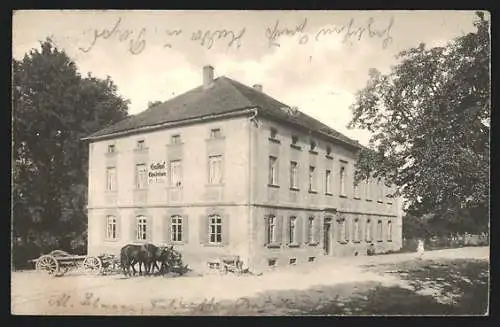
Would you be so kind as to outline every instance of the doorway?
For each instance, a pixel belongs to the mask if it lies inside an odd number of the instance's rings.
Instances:
[[[324,250],[326,255],[330,255],[331,253],[331,221],[325,221],[324,226],[324,238],[323,236],[324,244],[323,242]]]

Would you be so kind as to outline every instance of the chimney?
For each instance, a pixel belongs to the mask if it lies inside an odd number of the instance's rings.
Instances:
[[[203,67],[203,85],[204,89],[207,89],[212,86],[214,78],[214,69],[212,66],[208,65]]]
[[[260,92],[262,92],[263,89],[261,84],[255,84],[254,86],[253,84],[253,88]]]

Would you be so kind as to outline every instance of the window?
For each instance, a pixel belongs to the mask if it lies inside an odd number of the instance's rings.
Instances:
[[[215,156],[210,156],[209,159],[209,184],[221,184],[222,182],[222,178],[223,174],[222,169],[222,157],[221,155],[217,155]]]
[[[107,152],[108,153],[115,153],[116,147],[115,149],[115,145],[111,144],[112,145],[108,145]]]
[[[295,189],[299,188],[298,187],[298,179],[297,181],[298,173],[297,162],[291,161],[290,164],[290,188]]]
[[[314,262],[315,258],[316,257],[308,257],[308,262]]]
[[[183,240],[182,229],[182,217],[177,215],[171,217],[171,240],[175,242],[180,242]]]
[[[365,182],[365,196],[366,200],[371,200],[371,188],[372,186],[369,179],[366,179]]]
[[[346,223],[345,219],[342,219],[337,221],[338,229],[338,242],[346,242]]]
[[[361,238],[361,230],[359,224],[359,219],[355,219],[353,223],[353,241],[355,242],[359,242]]]
[[[107,167],[106,172],[106,190],[109,191],[115,191],[116,189],[116,168],[114,167]]]
[[[366,222],[365,240],[368,242],[371,242],[372,240],[372,230],[371,221],[369,218]]]
[[[327,145],[329,146],[326,146],[326,156],[331,156],[331,150],[332,152],[331,146]]]
[[[275,266],[277,261],[276,259],[268,259],[268,266]]]
[[[136,239],[140,241],[148,240],[147,239],[147,218],[143,216],[139,216],[137,217],[136,234]]]
[[[270,138],[276,140],[277,138],[277,129],[273,127],[271,127],[270,130]]]
[[[213,128],[215,129],[211,129],[210,138],[214,139],[215,138],[221,138],[222,136],[220,128]]]
[[[294,135],[292,135],[292,145],[293,145],[297,146],[298,144],[298,136]]]
[[[311,140],[310,143],[310,151],[315,152],[316,146],[316,142],[313,140]]]
[[[136,164],[136,188],[139,189],[145,189],[147,186],[147,168],[145,164]]]
[[[276,218],[275,216],[271,216],[269,217],[268,218],[268,227],[267,225],[268,231],[268,243],[275,243],[276,241],[276,230],[277,226],[276,222]]]
[[[209,217],[209,242],[212,243],[221,243],[222,241],[222,220],[220,216],[218,215],[212,215],[210,216]]]
[[[107,216],[106,219],[106,238],[110,240],[115,240],[117,237],[117,221],[115,217],[113,216]]]
[[[390,221],[388,221],[387,226],[387,239],[390,243],[392,240],[392,222]]]
[[[269,159],[269,185],[278,185],[277,165],[277,158],[272,156],[270,156]]]
[[[181,142],[181,138],[179,134],[175,134],[177,135],[172,135],[171,138],[171,144],[180,144]]]
[[[315,187],[314,182],[315,178],[314,177],[315,168],[314,166],[310,166],[309,169],[309,191],[314,191]]]
[[[296,217],[290,217],[289,224],[289,239],[291,244],[296,244],[297,242],[297,232],[296,227],[297,229],[296,222]]]
[[[383,202],[383,183],[379,180],[377,183],[377,201],[379,202]]]
[[[353,189],[354,188],[353,194],[354,198],[360,199],[358,198],[360,198],[360,194],[359,183],[360,182],[354,181]]]
[[[342,166],[340,169],[340,195],[345,196],[345,167]]]
[[[296,264],[296,258],[290,258],[289,261],[290,264]]]
[[[307,234],[307,242],[309,243],[313,243],[314,241],[314,217],[309,217],[308,221]]]
[[[383,239],[382,222],[380,219],[377,224],[377,239],[378,241],[382,241]]]
[[[331,194],[331,170],[326,170],[325,181],[325,193],[327,194]]]
[[[145,148],[145,141],[143,140],[138,140],[136,145],[136,149],[139,150],[144,150]]]
[[[181,162],[180,160],[170,161],[170,186],[178,188],[182,186],[182,169]]]

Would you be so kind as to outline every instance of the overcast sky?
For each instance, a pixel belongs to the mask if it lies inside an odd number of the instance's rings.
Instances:
[[[474,30],[472,23],[475,17],[474,11],[46,11],[17,11],[13,18],[13,57],[20,60],[31,48],[39,48],[39,41],[51,36],[58,47],[64,49],[75,62],[83,75],[89,72],[103,79],[108,74],[117,85],[119,94],[131,101],[129,113],[136,114],[146,109],[149,101],[164,101],[202,84],[202,66],[209,64],[215,68],[215,77],[224,75],[248,85],[262,84],[264,92],[291,106],[297,106],[301,110],[366,145],[370,136],[367,132],[346,129],[352,113],[349,108],[356,91],[365,85],[370,67],[386,72],[395,61],[394,56],[400,51],[423,42],[431,46],[443,44],[454,38]],[[277,35],[285,28],[296,31],[295,35]]]

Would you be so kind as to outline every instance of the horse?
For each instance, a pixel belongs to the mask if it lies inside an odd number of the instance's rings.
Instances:
[[[139,274],[142,275],[142,270],[141,266],[144,266],[144,270],[145,274],[150,274],[153,263],[156,267],[157,256],[162,253],[157,246],[147,243],[142,245],[132,244],[128,244],[123,247],[120,252],[120,260],[124,275],[130,275],[130,267],[132,267],[133,275],[137,274],[134,265],[137,263],[139,264]]]

